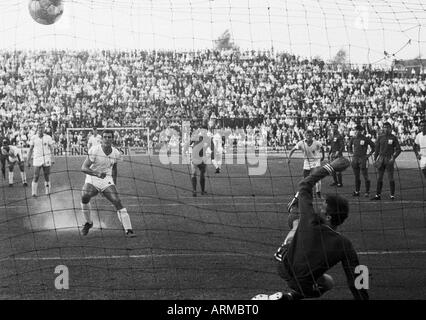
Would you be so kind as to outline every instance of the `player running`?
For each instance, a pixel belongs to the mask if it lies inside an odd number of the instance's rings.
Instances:
[[[355,190],[352,195],[359,198],[360,192],[361,183],[360,172],[363,176],[365,181],[365,196],[368,197],[369,195],[371,182],[370,182],[368,174],[368,160],[370,156],[374,153],[375,147],[374,143],[367,137],[363,133],[364,128],[360,124],[355,127],[356,134],[350,141],[348,146],[348,150],[351,155],[352,153],[352,161],[351,163],[355,177]],[[368,146],[370,146],[370,153],[367,154]]]
[[[2,143],[1,153],[6,159],[8,163],[9,171],[9,177],[8,175],[9,183],[9,187],[13,187],[14,174],[14,170],[15,164],[18,164],[20,171],[22,182],[24,187],[28,186],[27,185],[26,174],[24,168],[25,166],[21,150],[14,146],[8,144],[8,140],[4,139]]]
[[[399,143],[397,137],[391,133],[392,129],[390,123],[387,122],[383,124],[385,133],[377,138],[375,148],[374,159],[375,163],[374,164],[378,171],[377,186],[376,195],[371,200],[381,200],[381,192],[383,185],[383,178],[386,170],[388,174],[388,178],[390,186],[390,199],[394,201],[395,197],[394,164],[396,159],[401,152],[401,148]]]
[[[291,150],[288,157],[288,161],[289,165],[293,154],[297,150],[301,150],[304,154],[303,177],[306,178],[310,174],[312,170],[320,166],[325,157],[324,150],[322,144],[318,141],[314,139],[312,130],[306,130],[306,139],[298,142]],[[321,198],[321,180],[315,185],[318,198]]]
[[[116,209],[119,221],[122,223],[126,236],[131,237],[135,237],[127,209],[123,207],[116,188],[117,176],[117,164],[121,159],[121,154],[118,149],[112,146],[114,135],[113,130],[104,130],[102,134],[102,144],[93,147],[88,151],[88,156],[84,162],[81,169],[86,175],[85,183],[82,190],[81,205],[82,211],[85,221],[82,231],[82,235],[87,235],[89,231],[93,226],[93,222],[91,218],[91,208],[90,199],[100,193],[111,202]]]
[[[422,131],[417,134],[415,140],[413,148],[413,150],[416,156],[420,163],[420,168],[425,178],[426,178],[426,120],[422,120],[420,123],[422,130]]]
[[[355,299],[369,299],[366,289],[356,289],[355,284],[356,275],[355,270],[359,263],[358,257],[350,240],[336,231],[337,227],[341,225],[348,216],[349,208],[348,201],[339,195],[328,195],[323,202],[319,213],[314,213],[312,190],[315,184],[326,176],[345,170],[351,164],[346,158],[340,157],[331,163],[316,169],[307,177],[299,183],[299,190],[295,197],[289,204],[290,211],[289,222],[297,221],[298,225],[292,236],[287,238],[285,243],[279,250],[275,256],[279,263],[278,270],[279,274],[287,283],[290,289],[288,292],[278,292],[269,296],[264,294],[258,295],[252,299],[271,300],[295,300],[307,298],[318,298],[333,287],[334,281],[332,277],[325,273],[341,261],[345,273],[348,285]]]
[[[30,147],[28,155],[28,167],[32,166],[31,165],[31,160],[33,160],[34,171],[34,175],[32,183],[32,196],[35,197],[37,196],[38,183],[41,168],[43,168],[43,172],[45,180],[45,194],[49,195],[51,190],[50,181],[50,169],[52,164],[54,163],[52,158],[54,145],[53,138],[49,135],[45,134],[45,129],[43,125],[39,125],[37,129],[37,134],[31,137],[30,143]]]

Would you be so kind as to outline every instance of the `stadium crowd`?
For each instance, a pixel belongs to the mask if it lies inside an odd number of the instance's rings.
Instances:
[[[198,52],[116,51],[0,51],[0,115],[2,135],[19,145],[26,146],[37,122],[45,122],[54,140],[66,149],[67,143],[66,129],[85,127],[148,127],[152,143],[161,143],[160,131],[172,127],[178,128],[183,119],[204,124],[209,123],[218,128],[235,129],[254,129],[265,137],[271,147],[289,146],[300,140],[308,126],[312,127],[319,139],[325,141],[332,123],[337,123],[342,134],[348,139],[353,134],[355,125],[360,122],[374,140],[385,121],[390,122],[402,145],[411,145],[418,128],[419,119],[424,117],[426,102],[426,80],[424,76],[401,76],[389,70],[347,66],[343,69],[316,59],[305,59],[286,53],[223,51],[206,50]],[[119,143],[131,146],[147,143],[140,131],[123,131]],[[87,140],[87,131],[72,133],[69,143],[82,146]]]

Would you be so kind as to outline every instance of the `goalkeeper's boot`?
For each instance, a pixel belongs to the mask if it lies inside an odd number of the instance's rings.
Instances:
[[[93,227],[93,221],[92,223],[86,222],[83,227],[82,231],[82,235],[86,236],[91,228]]]
[[[128,229],[126,232],[126,237],[131,238],[137,237],[136,236],[136,235],[133,231],[132,229]]]
[[[291,201],[287,204],[287,208],[288,212],[291,212],[291,210],[293,206],[297,206],[298,202],[298,195],[299,193],[297,192]]]

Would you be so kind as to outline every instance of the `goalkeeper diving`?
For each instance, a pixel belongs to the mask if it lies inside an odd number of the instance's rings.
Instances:
[[[297,300],[307,298],[317,298],[333,288],[334,280],[326,272],[340,262],[345,273],[348,286],[354,298],[358,300],[366,300],[370,297],[365,289],[357,289],[355,285],[356,274],[355,270],[359,263],[358,256],[350,240],[335,230],[348,218],[349,205],[346,199],[338,195],[328,195],[322,203],[318,213],[314,213],[313,200],[313,188],[317,182],[329,175],[342,172],[351,164],[345,157],[339,157],[331,163],[313,170],[311,174],[301,181],[298,186],[298,191],[293,199],[288,205],[290,232],[274,256],[278,262],[278,273],[286,282],[289,288],[288,292],[278,292],[272,295],[260,294],[253,298],[260,300]]]

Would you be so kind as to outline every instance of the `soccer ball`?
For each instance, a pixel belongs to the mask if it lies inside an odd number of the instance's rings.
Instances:
[[[50,25],[54,23],[62,16],[64,8],[62,0],[30,0],[28,6],[31,17],[37,22],[44,25]]]

